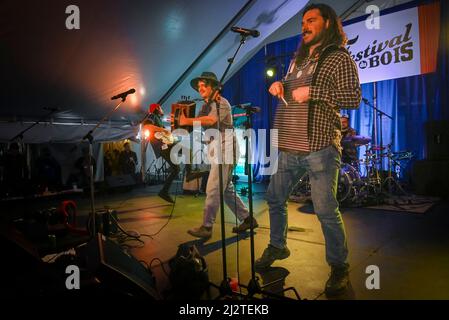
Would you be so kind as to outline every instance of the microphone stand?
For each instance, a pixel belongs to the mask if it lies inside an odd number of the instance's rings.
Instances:
[[[91,228],[91,237],[93,238],[96,234],[96,218],[95,209],[94,188],[93,165],[92,161],[93,155],[93,135],[94,131],[112,115],[120,106],[126,99],[126,94],[119,103],[104,117],[98,122],[96,126],[87,133],[81,140],[87,140],[89,144],[89,160],[88,158],[89,173],[90,193],[91,211],[89,219],[92,225]],[[98,241],[98,246],[100,243]]]
[[[25,129],[20,132],[10,139],[10,141],[13,141],[18,138],[21,140],[23,139],[23,135],[32,128],[41,122],[41,121],[50,116],[57,111],[59,110],[55,108],[51,108],[49,113],[43,116],[37,120]]]
[[[217,299],[227,296],[227,295],[240,294],[232,291],[230,284],[230,278],[228,278],[227,269],[226,246],[225,224],[223,187],[222,156],[222,144],[221,135],[220,133],[218,141],[219,145],[218,157],[219,161],[219,181],[220,203],[221,231],[222,256],[223,272],[223,280],[218,288],[220,293]],[[258,278],[255,277],[254,258],[254,234],[252,202],[252,188],[251,169],[249,169],[248,173],[249,193],[249,202],[249,212],[251,216],[250,228],[251,238],[251,274],[252,276],[248,286],[240,285],[246,288],[250,297],[257,293],[263,293],[262,289],[258,283]],[[240,43],[233,56],[234,57],[228,59],[228,65],[221,78],[217,86],[213,89],[208,101],[211,102],[216,93],[222,89],[222,83],[230,69],[234,61],[237,54],[242,46],[245,42],[248,35],[240,34],[241,38]],[[217,109],[217,129],[220,130],[220,110],[218,101],[214,101]],[[268,292],[264,292],[268,296],[281,297],[281,296]],[[250,167],[249,161],[247,160],[246,167]],[[249,147],[248,140],[246,142],[246,146]],[[248,151],[247,149],[246,157],[248,157]],[[217,287],[215,284],[211,284],[215,287]],[[282,279],[277,280],[281,281]]]
[[[250,223],[250,250],[251,272],[251,278],[247,286],[241,285],[243,287],[247,289],[250,297],[257,293],[261,292],[261,288],[258,282],[258,279],[255,274],[255,268],[254,263],[255,259],[254,246],[254,237],[253,214],[253,202],[252,179],[252,168],[249,160],[250,144],[250,139],[249,135],[245,135],[245,173],[248,177],[248,200]],[[246,129],[252,129],[252,116],[255,112],[250,108],[246,108]]]
[[[220,285],[219,289],[220,295],[216,298],[218,299],[225,296],[233,294],[230,284],[230,279],[227,273],[226,242],[225,225],[225,220],[223,186],[223,176],[222,167],[223,169],[222,160],[223,159],[222,152],[222,143],[221,134],[219,134],[219,142],[218,140],[219,148],[218,153],[219,165],[218,163],[219,171],[219,181],[220,203],[221,231],[222,258],[223,270],[223,279]],[[228,65],[223,74],[217,86],[213,89],[211,94],[208,99],[209,103],[215,102],[217,111],[217,128],[220,132],[220,111],[219,102],[212,99],[217,92],[221,91],[222,87],[222,83],[229,71],[236,57],[238,52],[245,42],[248,35],[240,34],[241,38],[240,43],[233,56],[228,59]],[[216,285],[212,284],[215,287],[217,287]]]
[[[378,150],[379,153],[380,165],[381,172],[383,168],[383,163],[382,156],[383,148],[382,127],[383,118],[382,117],[384,116],[392,120],[394,119],[389,115],[382,111],[378,108],[372,105],[368,100],[364,98],[363,100],[365,104],[372,108],[377,114],[379,117],[379,128],[380,134],[379,136],[380,150]],[[380,182],[380,186],[379,192],[382,193],[382,182]],[[374,119],[375,122],[378,119]],[[379,175],[378,171],[376,175]],[[389,188],[390,190],[390,185]]]
[[[252,167],[249,158],[250,151],[252,151],[250,137],[247,133],[245,136],[245,173],[248,177],[248,206],[250,221],[250,252],[251,272],[251,276],[248,285],[240,284],[238,285],[246,289],[250,298],[257,294],[263,294],[270,297],[286,300],[294,300],[282,295],[263,290],[263,289],[283,280],[283,277],[261,286],[258,281],[259,279],[255,273],[254,231],[253,220],[254,215],[253,210],[253,200],[252,177]],[[246,122],[245,129],[252,129],[252,115],[258,112],[256,109],[249,107],[245,107],[246,115]],[[291,287],[283,290],[282,293],[291,290],[294,292],[299,301],[300,297],[295,288]]]
[[[24,147],[23,138],[24,134],[35,126],[37,125],[43,120],[58,111],[58,109],[56,108],[50,108],[47,110],[51,111],[45,115],[41,117],[29,126],[17,134],[8,141],[12,142],[17,139],[19,139],[19,144],[23,147]],[[27,163],[28,177],[26,178],[30,178],[31,171],[28,162]],[[25,148],[22,148],[22,152],[25,153]],[[28,154],[25,155],[28,156]]]

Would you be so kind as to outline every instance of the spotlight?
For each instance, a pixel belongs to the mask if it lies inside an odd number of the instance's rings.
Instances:
[[[275,69],[273,68],[268,68],[266,71],[266,75],[271,78],[275,75]]]

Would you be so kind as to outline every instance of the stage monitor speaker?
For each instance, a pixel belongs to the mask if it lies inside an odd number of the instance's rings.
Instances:
[[[411,177],[414,190],[416,194],[423,195],[437,196],[449,199],[449,160],[443,161],[419,160],[414,162],[412,169],[412,173]]]
[[[125,174],[127,175],[109,176],[105,178],[108,189],[123,188],[131,187],[135,185],[136,183],[134,176],[129,174]]]
[[[107,294],[114,295],[120,295],[142,297],[154,300],[158,299],[155,280],[150,270],[134,257],[126,253],[119,245],[100,234],[93,239],[87,243],[84,252],[86,259],[88,269],[97,277]]]
[[[426,159],[431,160],[449,160],[449,120],[441,120],[437,121],[429,121],[425,123],[426,141]]]
[[[172,285],[171,292],[175,300],[183,300],[187,299],[192,300],[200,299],[209,286],[209,278],[207,265],[205,259],[201,255],[195,245],[181,244],[178,248],[177,255],[169,260],[170,272],[169,277]]]
[[[22,296],[25,294],[29,296],[38,295],[43,295],[46,291],[47,286],[49,286],[49,275],[35,245],[28,240],[24,235],[12,226],[0,223],[0,251],[2,254],[2,261],[0,264],[0,282],[1,284],[0,297],[4,296],[9,298],[17,296]]]

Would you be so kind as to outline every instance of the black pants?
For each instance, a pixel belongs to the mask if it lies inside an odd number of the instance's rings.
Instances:
[[[162,193],[168,193],[174,179],[176,178],[180,171],[180,167],[172,162],[170,158],[170,152],[172,148],[172,146],[170,146],[170,147],[166,149],[161,151],[161,155],[164,160],[168,163],[170,167],[170,171],[169,175],[166,180],[162,189],[161,190]]]

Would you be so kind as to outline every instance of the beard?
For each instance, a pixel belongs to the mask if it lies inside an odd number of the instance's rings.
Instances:
[[[310,47],[319,43],[324,39],[325,31],[325,29],[322,29],[314,38],[307,43],[304,42],[304,45],[307,47],[305,48],[310,48]]]

